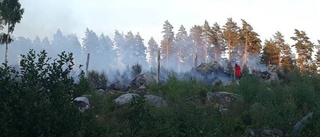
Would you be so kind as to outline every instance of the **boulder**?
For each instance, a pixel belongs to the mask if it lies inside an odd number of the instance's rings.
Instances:
[[[139,75],[133,79],[130,83],[130,88],[133,89],[137,89],[143,85],[145,86],[147,83],[147,78],[145,74],[141,74]]]
[[[121,106],[122,105],[130,103],[133,99],[135,97],[139,97],[139,95],[135,93],[126,93],[128,94],[124,94],[113,100],[115,101],[113,102],[117,103],[115,104]]]
[[[99,90],[96,90],[96,94],[99,95],[104,95],[105,94],[105,90],[101,89],[97,89]]]
[[[221,110],[227,110],[230,105],[236,101],[242,98],[240,95],[232,93],[226,92],[208,92],[206,96],[206,104],[210,105],[214,105],[213,106],[220,109]]]
[[[259,77],[262,80],[268,82],[272,81],[279,80],[279,78],[277,72],[283,73],[283,69],[279,67],[272,65],[273,66],[269,66],[266,71],[259,71],[253,70],[252,74]]]
[[[144,96],[148,102],[152,103],[153,105],[157,107],[166,106],[167,104],[165,100],[158,96],[152,95],[144,95]]]
[[[196,71],[202,74],[203,75],[207,75],[211,74],[214,70],[212,66],[210,64],[206,63],[203,63],[199,65],[196,69]]]
[[[300,133],[303,127],[303,124],[307,121],[309,121],[307,120],[313,116],[313,112],[310,112],[299,121],[294,125],[293,130],[293,136],[298,136]]]
[[[74,99],[74,101],[77,107],[79,107],[79,110],[82,111],[86,110],[90,108],[90,103],[88,98],[87,97],[81,96],[82,97],[78,97]]]

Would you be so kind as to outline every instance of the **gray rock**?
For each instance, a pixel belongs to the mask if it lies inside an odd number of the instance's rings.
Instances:
[[[236,101],[242,98],[240,95],[232,93],[226,92],[208,92],[206,96],[206,104],[213,105],[215,107],[220,109],[221,110],[227,110],[230,105]]]
[[[90,103],[88,98],[83,96],[79,97],[78,97],[74,99],[74,101],[76,105],[77,106],[78,106],[80,111],[82,111],[86,110],[90,108]]]
[[[115,99],[114,100],[115,103],[120,106],[126,104],[130,103],[133,99],[135,97],[139,97],[139,95],[135,93],[128,93],[123,95],[122,95]]]
[[[139,75],[133,79],[130,83],[130,88],[133,89],[137,89],[143,85],[145,86],[147,83],[147,78],[145,74],[141,74]]]
[[[299,121],[294,125],[293,130],[293,136],[295,136],[299,135],[302,129],[303,125],[308,119],[312,117],[313,113],[314,112],[310,112]]]
[[[96,94],[100,95],[104,95],[105,94],[105,90],[101,89],[97,89],[99,90],[96,90]]]
[[[146,99],[148,101],[154,105],[158,107],[165,106],[167,105],[166,101],[160,97],[159,96],[151,95],[144,95],[144,96]]]

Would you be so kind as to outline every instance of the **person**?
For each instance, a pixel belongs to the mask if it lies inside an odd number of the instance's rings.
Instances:
[[[235,66],[234,70],[235,68],[235,75],[236,79],[240,79],[241,75],[241,68],[240,67],[236,62]]]

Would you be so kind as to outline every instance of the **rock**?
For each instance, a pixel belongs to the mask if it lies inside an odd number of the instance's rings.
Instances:
[[[135,93],[126,93],[128,94],[124,94],[115,99],[114,100],[115,103],[120,106],[126,104],[130,103],[134,97],[139,97],[139,95]]]
[[[221,109],[219,110],[224,110],[228,109],[229,106],[233,103],[243,97],[240,96],[240,95],[232,93],[226,92],[208,92],[206,96],[206,104],[209,104],[214,106],[215,107]]]
[[[97,89],[99,90],[96,90],[96,94],[100,95],[104,95],[105,94],[105,90],[101,89]]]
[[[214,69],[210,64],[206,63],[203,63],[199,65],[196,69],[196,71],[202,74],[203,75],[207,75],[211,74],[214,70]]]
[[[133,79],[130,83],[130,88],[133,89],[137,89],[143,85],[145,86],[147,82],[147,78],[146,75],[142,74],[139,75]]]
[[[259,72],[261,71],[255,71],[251,72],[254,73],[252,74],[259,77],[263,80],[267,82],[278,80],[279,80],[279,78],[277,72],[283,73],[283,69],[279,67],[272,65],[271,67],[270,65],[266,71]]]
[[[110,85],[107,89],[110,90],[121,90],[121,87],[123,86],[121,86],[119,81],[116,82],[111,84]]]
[[[160,97],[159,96],[151,95],[144,95],[144,96],[146,99],[148,101],[154,105],[158,107],[165,106],[167,105],[166,101]]]
[[[88,98],[83,96],[79,97],[78,97],[74,99],[74,101],[76,105],[77,106],[78,106],[80,111],[82,111],[86,110],[90,108],[90,103]]]
[[[293,136],[295,136],[299,135],[302,129],[303,125],[308,119],[312,117],[313,113],[314,112],[310,112],[299,121],[294,125],[293,130]]]

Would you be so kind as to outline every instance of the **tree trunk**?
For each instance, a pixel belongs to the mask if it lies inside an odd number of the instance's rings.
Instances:
[[[228,44],[229,55],[228,60],[229,58],[229,62],[231,62],[231,46],[229,41]]]
[[[7,66],[8,62],[8,46],[10,38],[9,35],[9,29],[10,23],[8,23],[8,29],[7,27],[8,31],[7,29],[7,35],[5,45],[6,43],[5,56],[5,63]]]
[[[245,39],[245,45],[243,59],[242,67],[246,66],[247,57],[248,43],[248,34],[246,34]]]
[[[7,55],[8,57],[7,53],[8,55],[8,44],[6,43],[5,56],[5,64],[7,65],[8,64],[8,60]]]
[[[204,47],[205,53],[205,63],[208,63],[208,47],[206,43]]]
[[[168,69],[168,62],[169,54],[168,56],[169,52],[169,40],[167,40],[167,42],[166,47],[167,45],[166,52],[166,66]]]
[[[156,77],[157,77],[156,81],[159,85],[160,71],[160,49],[158,49],[157,62],[157,70]]]
[[[90,58],[90,53],[88,53],[87,56],[86,69],[86,75],[88,78],[88,71]]]

